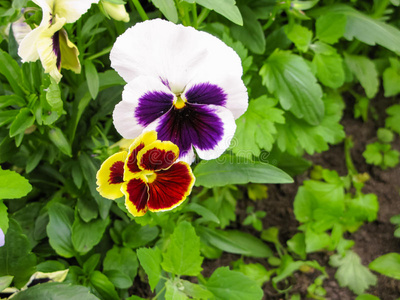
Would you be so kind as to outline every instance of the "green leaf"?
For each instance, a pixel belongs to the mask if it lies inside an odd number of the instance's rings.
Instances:
[[[14,277],[13,281],[16,288],[21,288],[26,284],[30,277],[35,272],[36,260],[36,256],[31,251],[30,243],[25,235],[23,234],[20,226],[14,219],[10,218],[9,223],[9,228],[5,237],[5,244],[0,249],[0,276],[10,275]]]
[[[259,263],[257,263],[245,264],[242,259],[241,259],[236,262],[234,262],[234,270],[241,272],[249,278],[255,281],[261,287],[265,282],[269,281],[270,277],[270,272],[268,272],[264,266]]]
[[[178,22],[178,15],[177,10],[175,5],[174,0],[152,0],[153,3],[162,13],[169,21],[176,23]]]
[[[49,217],[49,222],[47,226],[47,233],[49,238],[49,242],[52,248],[61,256],[68,258],[72,257],[76,254],[71,240],[71,235],[72,227],[74,219],[74,213],[73,209],[63,204],[59,203],[51,203],[48,209]]]
[[[224,231],[216,229],[210,229],[206,227],[200,226],[196,228],[199,235],[202,239],[213,246],[222,250],[230,253],[241,254],[247,256],[259,257],[264,258],[272,256],[273,254],[272,250],[263,242],[254,236],[244,232],[233,230],[226,230]]]
[[[122,289],[126,289],[130,288],[133,284],[133,280],[127,275],[119,270],[109,270],[107,271],[103,271],[104,273],[107,277],[113,284],[116,287]]]
[[[260,162],[255,162],[245,158],[241,158],[229,155],[221,155],[218,159],[206,161],[202,161],[195,167],[194,172],[196,179],[196,186],[204,186],[210,188],[210,187],[223,186],[229,184],[245,184],[250,182],[257,183],[289,183],[293,182],[293,179],[283,171],[271,165]]]
[[[396,253],[389,253],[379,257],[370,263],[369,266],[370,269],[377,272],[389,277],[399,280],[400,280],[400,254]]]
[[[179,282],[179,280],[171,281],[172,280],[167,280],[165,284],[166,289],[165,298],[165,299],[172,300],[184,300],[189,299],[186,295],[186,294],[182,292],[182,289],[178,287],[176,282]]]
[[[30,185],[29,181],[15,171],[7,170],[2,170],[0,167],[0,199],[13,199],[20,198],[28,194],[32,190],[32,186]]]
[[[26,107],[19,109],[19,112],[12,123],[10,127],[10,137],[13,137],[22,133],[29,127],[33,125],[35,120],[35,118],[32,113],[30,109]]]
[[[180,223],[175,229],[173,233],[170,237],[170,242],[166,252],[163,255],[163,261],[162,266],[165,271],[180,275],[196,276],[199,275],[202,269],[201,266],[203,259],[200,255],[200,239],[196,234],[195,230],[191,224],[185,221]]]
[[[145,271],[148,276],[150,286],[152,291],[154,291],[154,289],[157,285],[160,279],[161,273],[161,263],[162,261],[161,250],[156,247],[152,249],[146,248],[141,248],[137,250],[137,255],[141,265]]]
[[[96,68],[91,60],[86,60],[85,63],[85,74],[89,91],[92,98],[94,99],[97,97],[99,90],[99,76]]]
[[[277,48],[266,61],[259,72],[262,78],[262,82],[268,89],[270,93],[274,94],[277,99],[279,99],[280,103],[285,110],[290,110],[297,118],[302,118],[308,123],[312,125],[317,125],[322,121],[324,114],[324,104],[322,100],[322,91],[310,69],[302,57],[293,54],[289,51],[282,51]]]
[[[6,234],[9,226],[9,221],[8,214],[7,210],[8,210],[7,206],[4,204],[2,200],[0,200],[0,228],[2,231],[3,235],[5,234]],[[3,237],[3,241],[4,239],[4,235]]]
[[[288,113],[285,114],[285,124],[277,124],[276,126],[278,130],[277,137],[277,142],[279,149],[283,152],[287,152],[292,155],[297,156],[304,154],[304,150],[309,154],[325,151],[329,148],[328,143],[335,144],[343,140],[345,136],[343,127],[340,123],[344,106],[344,104],[340,96],[328,95],[324,98],[325,108],[325,115],[321,123],[317,126],[311,126],[302,120],[295,118],[292,114]]]
[[[391,143],[394,139],[394,134],[391,130],[384,128],[380,128],[377,130],[377,134],[378,140],[382,142],[383,143]]]
[[[399,162],[400,152],[396,150],[390,150],[384,154],[383,160],[384,166],[383,164],[383,169],[385,169],[387,167],[396,167]]]
[[[400,82],[400,63],[397,59],[393,58],[389,58],[390,64],[390,65],[392,65],[384,70],[382,78],[383,78],[384,96],[387,97],[395,96],[400,93],[400,85],[397,83]]]
[[[295,45],[297,49],[302,52],[307,52],[308,49],[311,42],[312,37],[313,33],[307,28],[298,24],[294,23],[295,24],[284,26],[284,29],[287,36]]]
[[[13,94],[11,95],[4,95],[0,96],[0,108],[6,108],[6,107],[15,105],[21,107],[25,105],[25,99],[20,96],[16,95],[17,94]]]
[[[214,271],[214,272],[206,283],[206,287],[212,292],[217,300],[236,300],[251,299],[253,300],[262,299],[263,295],[263,291],[262,290],[255,281],[250,279],[240,272],[232,271],[227,267],[221,267]]]
[[[74,222],[72,226],[71,239],[73,245],[76,251],[77,251],[81,254],[85,254],[90,251],[93,247],[99,243],[103,236],[106,229],[110,222],[109,218],[104,219],[97,219],[86,223],[76,214]]]
[[[395,104],[386,109],[386,113],[389,115],[386,119],[385,122],[385,126],[389,128],[394,131],[400,135],[400,106],[399,104]]]
[[[337,42],[339,38],[343,36],[345,32],[346,26],[347,17],[344,15],[331,14],[327,13],[329,14],[324,14],[319,17],[316,22],[316,37],[321,41],[329,44],[333,44]]]
[[[344,83],[345,79],[345,75],[343,67],[343,61],[341,56],[337,54],[328,55],[316,53],[312,62],[315,65],[317,73],[317,77],[321,83],[328,87],[337,88],[341,87]]]
[[[218,218],[212,211],[201,205],[191,202],[193,203],[186,204],[183,210],[183,211],[187,211],[194,212],[203,217],[205,221],[211,222],[215,222],[216,224],[220,224],[220,220]]]
[[[21,87],[21,82],[22,82],[21,78],[22,76],[21,69],[16,61],[7,53],[0,49],[0,65],[2,66],[0,69],[0,74],[3,74],[6,78],[15,93],[21,96],[25,95]]]
[[[61,283],[53,282],[49,282],[36,285],[18,293],[12,299],[19,300],[35,300],[39,299],[54,300],[69,300],[73,299],[88,300],[93,300],[100,299],[90,293],[90,292],[86,287],[79,285],[73,285]]]
[[[300,256],[301,259],[306,259],[306,252],[305,237],[304,233],[296,233],[291,239],[287,241],[288,249],[294,253]]]
[[[238,156],[242,156],[250,158],[253,156],[259,157],[262,148],[270,152],[275,141],[276,130],[275,123],[283,124],[285,120],[283,116],[284,112],[280,109],[275,107],[277,103],[277,100],[262,96],[255,100],[250,101],[248,109],[241,117],[236,120],[237,127],[231,147],[233,152]]]
[[[245,46],[253,52],[259,54],[263,54],[265,50],[266,45],[265,36],[261,25],[252,9],[247,6],[243,5],[240,7],[240,11],[243,17],[243,25],[232,25],[231,28],[232,37],[237,40],[241,41]]]
[[[239,10],[236,4],[235,0],[221,0],[217,1],[211,0],[183,0],[189,3],[194,3],[194,2],[216,12],[220,14],[228,19],[234,23],[235,23],[241,26],[243,25],[243,20]]]
[[[72,151],[71,146],[63,133],[60,128],[56,127],[52,129],[51,129],[48,134],[49,139],[61,152],[70,157],[72,157]]]
[[[367,289],[377,283],[377,277],[369,271],[367,267],[363,266],[360,258],[355,252],[348,250],[343,258],[340,254],[331,255],[330,260],[330,264],[338,269],[334,277],[338,280],[340,287],[349,287],[353,292],[357,294],[361,294]]]
[[[14,277],[15,276],[11,276],[7,275],[8,276],[1,276],[0,279],[0,292],[2,292],[5,288],[9,287]]]
[[[132,283],[137,274],[137,270],[139,265],[136,254],[132,249],[125,247],[119,247],[114,245],[113,248],[108,251],[104,259],[103,264],[103,269],[106,273],[106,271],[118,270],[127,275],[130,279]]]
[[[211,292],[209,291],[203,286],[196,284],[193,283],[186,280],[180,280],[180,284],[182,284],[184,289],[183,290],[184,293],[194,299],[209,299],[213,296]]]
[[[343,24],[343,15],[347,20],[344,35],[346,39],[351,41],[355,38],[371,46],[378,44],[394,52],[400,52],[400,30],[388,24],[373,18],[356,10],[348,5],[339,4],[338,5],[326,6],[320,9],[313,11],[312,15],[319,15],[323,16],[328,15],[333,15],[330,20],[333,32],[336,27],[340,31],[341,25],[338,23]]]
[[[376,143],[369,144],[366,146],[366,150],[363,152],[363,156],[366,160],[366,162],[370,164],[379,165],[381,164],[383,160],[383,156],[381,153],[382,148],[380,143],[376,142]]]
[[[144,246],[159,236],[159,230],[157,226],[151,227],[147,225],[145,226],[141,226],[135,223],[131,223],[130,225],[126,227],[122,233],[123,244],[128,247],[132,248],[136,248]]]
[[[222,229],[229,225],[232,220],[233,222],[236,218],[236,214],[235,211],[237,202],[235,193],[238,189],[233,186],[225,186],[219,189],[218,188],[218,193],[212,197],[210,197],[203,202],[203,205],[206,207],[216,215],[220,223],[220,226]]]
[[[368,98],[373,98],[377,94],[379,86],[379,82],[378,75],[375,65],[370,59],[364,56],[349,55],[345,53],[345,61],[349,69],[355,76],[363,87]]]
[[[120,298],[114,286],[111,281],[107,278],[107,276],[102,273],[101,272],[96,270],[90,276],[90,287],[96,291],[101,297],[101,299],[114,300],[120,300]]]
[[[379,204],[377,196],[374,194],[362,194],[357,197],[349,200],[348,205],[349,214],[357,220],[362,221],[366,221],[371,222],[377,219],[377,216],[379,208]]]

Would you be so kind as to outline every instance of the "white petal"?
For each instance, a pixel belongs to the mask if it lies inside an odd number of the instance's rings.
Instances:
[[[201,159],[209,160],[218,158],[229,146],[234,135],[236,128],[236,124],[233,116],[231,112],[227,109],[223,107],[219,106],[209,105],[209,107],[214,109],[214,111],[219,117],[223,123],[223,134],[222,139],[213,149],[209,150],[202,150],[195,147],[196,152]]]
[[[127,82],[140,75],[149,75],[162,78],[168,81],[173,92],[182,92],[188,82],[199,73],[210,73],[222,69],[226,73],[242,74],[241,62],[239,56],[229,47],[215,37],[205,32],[198,31],[193,28],[158,19],[137,23],[118,38],[111,52],[110,57],[112,66]]]
[[[54,0],[53,14],[65,18],[67,23],[72,23],[76,21],[90,8],[93,3],[98,3],[100,0]],[[46,0],[50,2],[53,0]]]
[[[116,106],[114,110],[113,117],[114,125],[117,131],[125,138],[130,139],[135,138],[140,135],[146,126],[141,125],[139,119],[135,115],[135,111],[139,103],[139,99],[147,93],[152,92],[162,92],[173,95],[169,89],[157,78],[146,76],[140,76],[130,82],[126,85],[122,94],[122,101],[118,104]]]
[[[39,54],[36,46],[36,42],[37,42],[40,35],[45,28],[44,26],[39,26],[33,30],[27,35],[25,37],[21,42],[18,49],[18,54],[21,58],[23,63],[24,62],[31,62],[35,61],[39,58]]]

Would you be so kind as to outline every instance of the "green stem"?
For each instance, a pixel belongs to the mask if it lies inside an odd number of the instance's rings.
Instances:
[[[149,20],[149,18],[141,5],[139,1],[140,0],[132,0],[132,2],[134,5],[139,14],[143,21],[148,20]]]
[[[390,2],[390,0],[382,0],[380,1],[374,1],[374,7],[374,11],[372,15],[370,16],[376,19],[378,19],[383,16],[386,9]]]
[[[97,53],[87,58],[88,60],[92,60],[102,56],[109,53],[111,51],[112,47],[113,46],[110,46]]]
[[[275,17],[277,13],[280,8],[280,6],[278,6],[278,3],[274,8],[270,15],[270,18],[269,18],[267,23],[263,26],[263,31],[266,31],[273,23],[275,21]]]
[[[199,274],[197,277],[200,283],[204,285],[206,285],[207,281],[206,280],[202,274]]]
[[[198,23],[197,21],[198,28],[206,18],[210,12],[210,10],[206,8],[203,8],[199,16],[198,17]]]
[[[189,13],[187,5],[185,5],[183,9],[183,18],[182,20],[185,26],[190,26],[191,24],[190,16]]]
[[[350,151],[353,147],[354,145],[351,136],[345,138],[345,156],[346,166],[348,170],[349,175],[352,176],[357,175],[358,173],[355,167],[351,157],[351,153]]]
[[[193,21],[193,25],[197,30],[198,26],[198,21],[197,10],[196,3],[193,3],[192,6],[192,13]]]
[[[165,284],[164,287],[151,299],[155,300],[163,293],[166,288]]]

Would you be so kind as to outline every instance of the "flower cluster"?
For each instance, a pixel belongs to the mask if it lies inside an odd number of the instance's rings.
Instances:
[[[119,37],[112,48],[110,56],[112,66],[127,82],[122,95],[122,101],[116,105],[113,115],[114,124],[117,130],[124,138],[131,139],[138,137],[130,147],[129,152],[121,152],[114,155],[104,162],[98,174],[99,192],[105,197],[114,199],[125,195],[127,208],[135,216],[142,216],[147,210],[154,211],[168,210],[180,204],[190,192],[194,181],[189,164],[194,161],[195,151],[201,159],[214,159],[220,156],[228,147],[236,129],[235,120],[246,111],[248,104],[247,90],[241,78],[242,74],[241,60],[235,52],[221,41],[210,34],[162,20],[157,19],[136,24]]]
[[[114,199],[125,196],[125,204],[129,212],[134,216],[142,216],[149,210],[154,212],[170,210],[183,202],[190,193],[195,180],[190,167],[186,162],[176,162],[179,155],[179,150],[177,146],[170,142],[163,142],[157,139],[157,133],[153,131],[143,133],[129,146],[129,152],[125,151],[118,152],[107,159],[102,165],[97,174],[97,179],[98,191],[102,196],[110,199]]]

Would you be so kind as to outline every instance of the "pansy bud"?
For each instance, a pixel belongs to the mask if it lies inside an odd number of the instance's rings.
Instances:
[[[124,5],[111,3],[107,1],[101,1],[102,5],[105,12],[112,18],[118,21],[129,22],[130,18],[129,15],[126,10]]]

